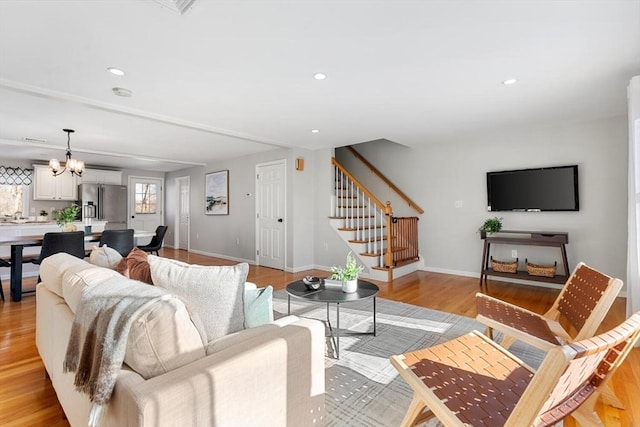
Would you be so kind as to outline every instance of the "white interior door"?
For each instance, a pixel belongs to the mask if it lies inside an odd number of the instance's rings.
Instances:
[[[128,227],[136,230],[155,231],[156,227],[164,223],[163,199],[164,185],[164,180],[160,178],[130,176],[128,181],[129,193],[129,216]],[[150,238],[141,239],[136,243],[139,245],[147,244]]]
[[[263,266],[284,270],[286,253],[285,222],[286,203],[285,196],[285,160],[267,163],[257,165],[257,184],[256,188],[257,220],[257,264]]]
[[[177,178],[178,198],[178,204],[179,202],[176,231],[176,247],[179,249],[189,250],[190,220],[190,177],[185,177]]]

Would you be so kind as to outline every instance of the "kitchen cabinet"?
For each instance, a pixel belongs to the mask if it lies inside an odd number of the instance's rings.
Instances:
[[[33,200],[56,200],[65,201],[63,200],[73,201],[77,200],[77,188],[78,182],[76,177],[66,170],[63,174],[54,177],[47,165],[34,165],[34,177]]]
[[[85,170],[79,180],[79,183],[92,184],[111,184],[122,185],[122,172],[120,171],[107,170],[91,169],[85,169]]]

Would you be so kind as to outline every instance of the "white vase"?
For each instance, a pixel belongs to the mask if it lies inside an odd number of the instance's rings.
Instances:
[[[72,232],[77,231],[77,226],[73,223],[67,223],[62,226],[62,231],[65,232]]]
[[[346,293],[351,293],[356,292],[357,288],[357,278],[353,280],[343,281],[342,282],[342,291]]]

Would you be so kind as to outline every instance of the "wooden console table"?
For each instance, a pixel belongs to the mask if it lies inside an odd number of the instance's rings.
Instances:
[[[484,242],[480,283],[480,291],[487,290],[487,277],[491,276],[508,277],[516,279],[546,282],[560,284],[564,284],[568,278],[569,269],[565,245],[568,243],[568,232],[545,232],[523,231],[502,231],[489,236],[480,235]],[[562,263],[564,270],[564,274],[551,277],[536,276],[530,275],[525,271],[518,271],[514,273],[496,272],[489,265],[491,244],[521,245],[534,246],[559,247],[561,251]]]

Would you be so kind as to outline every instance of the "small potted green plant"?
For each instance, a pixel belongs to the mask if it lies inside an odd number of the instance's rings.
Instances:
[[[359,273],[363,270],[363,265],[358,265],[356,259],[350,251],[346,258],[346,262],[344,266],[335,266],[331,267],[332,274],[332,279],[342,281],[342,290],[346,293],[354,293],[357,289],[357,281]]]
[[[45,210],[43,209],[39,211],[38,221],[47,221],[48,217],[48,212]]]
[[[81,208],[77,205],[74,204],[59,210],[52,211],[53,218],[55,219],[57,223],[62,229],[62,231],[74,231],[78,230],[74,222]]]
[[[490,218],[486,220],[483,224],[477,231],[481,233],[481,238],[485,238],[488,233],[494,233],[499,232],[502,228],[502,218],[494,217],[495,218]]]

